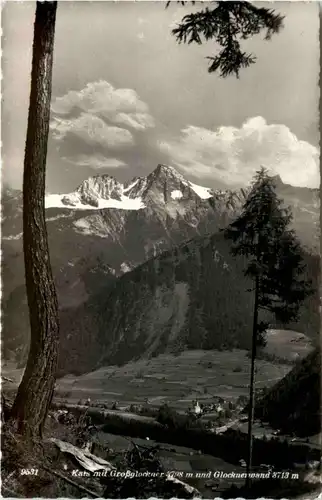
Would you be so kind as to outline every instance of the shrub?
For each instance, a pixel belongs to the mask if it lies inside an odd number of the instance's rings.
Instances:
[[[156,420],[163,425],[167,426],[170,429],[185,430],[193,428],[206,428],[205,424],[198,419],[194,414],[189,413],[185,415],[181,415],[166,404],[165,404],[160,407],[156,416]]]
[[[159,408],[157,416],[156,415],[156,420],[161,424],[167,426],[171,428],[175,428],[179,426],[178,418],[179,416],[177,412],[169,407],[166,403]]]

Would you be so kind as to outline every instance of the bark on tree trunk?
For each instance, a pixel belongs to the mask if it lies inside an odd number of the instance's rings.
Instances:
[[[28,438],[41,435],[54,390],[58,354],[59,328],[57,297],[49,257],[48,239],[45,218],[45,183],[47,148],[49,130],[54,38],[57,2],[37,2],[34,29],[31,87],[25,152],[23,186],[23,238],[26,286],[30,319],[31,335],[30,349],[26,367],[12,410],[12,416],[17,422],[18,431]]]
[[[251,483],[250,478],[250,474],[252,466],[253,440],[253,436],[252,434],[253,430],[254,410],[254,400],[255,372],[255,366],[257,342],[257,335],[258,313],[259,281],[257,276],[255,279],[255,293],[254,306],[253,323],[252,344],[251,367],[250,390],[249,416],[248,419],[248,455],[247,459],[246,480],[245,484],[248,489]]]

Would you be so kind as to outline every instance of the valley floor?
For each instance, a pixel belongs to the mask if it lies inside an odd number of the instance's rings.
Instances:
[[[110,366],[79,376],[68,375],[58,380],[54,402],[74,404],[90,399],[90,406],[104,406],[110,408],[115,402],[120,413],[131,405],[143,405],[151,410],[159,408],[165,403],[178,412],[184,413],[193,406],[194,401],[207,404],[218,398],[225,402],[235,403],[241,395],[247,398],[248,392],[250,360],[246,351],[236,349],[232,351],[186,351],[177,356],[167,354],[146,360],[141,360],[130,363],[122,367]],[[160,459],[166,470],[177,470],[189,472],[216,470],[226,472],[245,472],[244,468],[230,465],[220,458],[200,453],[194,450],[177,446],[161,444]],[[275,363],[259,359],[257,362],[256,385],[258,389],[272,386],[292,369],[292,364]],[[208,481],[195,479],[188,482],[199,490],[206,497],[215,497],[230,486],[231,481]],[[127,437],[99,432],[95,437],[95,441],[121,454],[128,448],[129,442]],[[286,338],[289,347],[285,351],[292,360],[296,352],[301,357],[306,354],[311,347],[301,335],[294,332]],[[4,381],[4,385],[13,393],[21,378],[23,370],[17,370],[12,363],[2,362],[2,375],[11,379],[13,382]],[[271,336],[267,348],[267,352],[274,352],[277,342],[285,344],[285,336]],[[272,430],[258,422],[254,427],[254,434],[259,436],[272,434]],[[247,422],[234,421],[234,416],[230,420],[231,426],[245,432],[247,428]],[[152,440],[146,441],[135,438],[133,442],[150,446],[155,444]],[[317,445],[319,436],[312,438],[312,445]],[[243,480],[238,481],[234,484],[241,486]],[[211,421],[211,412],[206,416]]]
[[[57,380],[57,389],[61,396],[73,400],[90,397],[92,401],[112,402],[116,401],[121,405],[126,405],[147,402],[152,406],[159,406],[165,402],[178,411],[186,411],[195,398],[200,402],[207,402],[215,396],[228,400],[235,400],[242,395],[247,397],[249,388],[250,368],[250,361],[246,351],[237,349],[231,351],[204,351],[200,350],[186,351],[177,356],[166,354],[147,360],[141,360],[127,364],[121,367],[112,366],[103,368],[77,377],[69,375]],[[256,388],[269,387],[273,385],[287,374],[292,366],[288,364],[275,364],[269,361],[259,359],[256,363]]]
[[[68,375],[57,380],[55,396],[55,401],[73,403],[90,399],[91,405],[110,404],[116,403],[119,410],[133,404],[145,404],[151,408],[158,408],[165,403],[178,412],[185,412],[193,406],[193,401],[198,400],[199,404],[212,402],[215,397],[228,401],[236,402],[240,396],[248,397],[250,372],[250,361],[246,351],[237,349],[232,351],[204,351],[200,350],[186,351],[177,356],[166,354],[147,360],[141,360],[127,364],[121,367],[114,366],[104,367],[92,372],[79,376]],[[258,360],[256,364],[256,388],[270,387],[287,374],[292,366],[288,364],[274,364],[268,361]],[[17,370],[12,363],[4,362],[2,368],[2,374],[15,381],[14,385],[18,385],[24,370]]]

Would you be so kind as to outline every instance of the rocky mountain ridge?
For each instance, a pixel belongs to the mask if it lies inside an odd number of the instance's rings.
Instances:
[[[104,260],[116,276],[170,247],[195,235],[203,234],[207,231],[214,231],[236,213],[243,200],[242,192],[216,194],[216,209],[210,206],[208,200],[212,195],[209,189],[190,183],[171,167],[160,165],[145,178],[136,178],[123,185],[110,176],[106,175],[92,177],[86,180],[70,195],[47,195],[46,200],[46,216],[53,267],[59,267],[60,274],[70,267],[77,268],[81,258],[97,256],[99,261]],[[22,196],[20,192],[8,190],[2,194],[2,234],[5,274],[9,267],[16,270],[8,281],[4,275],[5,288],[10,292],[24,282],[24,273],[19,260],[22,250]]]
[[[236,207],[231,206],[227,213],[225,197],[218,193],[218,205],[215,210],[209,203],[210,190],[188,182],[171,167],[160,165],[145,178],[137,178],[122,185],[109,176],[97,176],[84,181],[66,201],[66,195],[50,195],[46,199],[46,215],[51,262],[57,287],[60,308],[73,308],[87,301],[91,295],[122,275],[154,256],[192,237],[215,231],[233,217],[243,200],[237,192],[234,198]],[[8,349],[19,344],[21,338],[26,336],[29,329],[26,306],[26,297],[24,283],[24,266],[22,252],[22,193],[6,189],[3,193],[2,245],[3,257],[2,264],[4,310],[4,337],[10,340]],[[18,309],[21,313],[20,318],[15,314]],[[135,204],[129,207],[129,201]]]
[[[173,200],[185,198],[190,198],[196,195],[202,199],[207,199],[214,195],[215,191],[199,186],[188,181],[178,172],[173,168],[167,165],[159,164],[155,170],[145,177],[136,177],[129,181],[123,184],[117,181],[114,177],[105,174],[101,175],[96,175],[85,180],[74,192],[64,195],[46,195],[46,204],[47,208],[54,207],[64,207],[78,209],[101,208],[116,208],[128,210],[137,210],[146,207],[150,201],[166,204]]]
[[[209,203],[216,212],[215,216],[222,215],[230,217],[237,214],[247,195],[248,188],[220,190],[201,186],[188,181],[172,167],[160,163],[156,169],[145,177],[136,177],[123,184],[119,182],[113,177],[106,174],[93,176],[83,181],[74,192],[67,194],[46,194],[47,222],[67,218],[71,219],[73,230],[104,237],[110,234],[107,227],[98,228],[103,225],[98,223],[99,217],[105,209],[131,212],[145,210],[147,215],[153,213],[164,220],[168,217],[173,220],[184,217],[188,223],[190,210],[201,206],[209,208]],[[294,227],[302,242],[307,246],[316,250],[318,245],[319,205],[319,193],[317,189],[295,187],[290,185],[284,184],[279,176],[274,177],[278,194],[292,210],[294,218]],[[4,189],[2,195],[3,212],[2,216],[2,229],[4,242],[18,240],[22,235],[22,193],[16,190]],[[192,226],[196,225],[196,220],[192,217],[189,222]],[[130,214],[124,214],[126,219]]]
[[[172,167],[160,165],[147,176],[135,178],[123,185],[109,175],[96,176],[86,180],[70,195],[49,195],[46,200],[46,215],[52,266],[57,287],[60,309],[71,313],[91,302],[91,297],[104,293],[120,276],[131,271],[150,259],[193,238],[215,233],[238,215],[246,195],[246,190],[211,190],[188,181]],[[9,339],[8,350],[15,349],[19,343],[28,345],[27,339],[29,329],[24,282],[24,268],[22,254],[22,197],[20,192],[8,190],[2,194],[2,237],[3,295],[4,305],[3,324],[4,338]],[[317,191],[285,185],[277,178],[278,189],[287,204],[293,205],[294,225],[302,240],[310,246],[314,246],[315,229],[313,217],[318,218]]]
[[[253,314],[253,294],[246,291],[252,286],[243,273],[245,262],[242,257],[233,257],[230,253],[230,243],[219,233],[195,238],[169,250],[139,266],[93,296],[78,309],[62,311],[61,322],[62,330],[68,332],[68,342],[62,341],[61,369],[64,373],[66,358],[70,369],[87,370],[110,364],[123,364],[137,359],[153,357],[165,353],[177,354],[186,349],[250,349]],[[314,296],[307,300],[301,309],[299,321],[287,327],[310,336],[313,342],[317,342],[319,327],[318,291]],[[306,259],[308,276],[316,287],[319,274],[319,258],[307,255]],[[265,314],[261,319],[269,321],[276,326],[274,315]],[[81,342],[86,344],[86,358],[82,354]],[[90,343],[87,335],[90,330]]]

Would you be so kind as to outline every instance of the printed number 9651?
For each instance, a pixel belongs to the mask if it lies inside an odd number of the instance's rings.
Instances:
[[[38,475],[38,469],[21,469],[20,474],[23,475]]]

